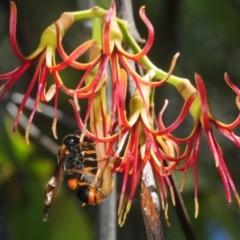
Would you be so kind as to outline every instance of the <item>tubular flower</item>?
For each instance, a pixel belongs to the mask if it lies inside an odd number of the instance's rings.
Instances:
[[[28,124],[26,130],[26,140],[28,143],[28,137],[30,125],[33,119],[36,110],[41,110],[39,105],[41,101],[45,102],[51,100],[54,95],[55,95],[53,131],[55,138],[56,136],[55,126],[57,118],[58,88],[60,84],[58,82],[50,87],[46,93],[46,89],[48,77],[51,70],[50,68],[55,64],[55,53],[57,46],[57,35],[56,28],[54,24],[50,25],[41,35],[40,42],[36,50],[30,55],[26,57],[22,55],[18,47],[16,39],[16,31],[17,15],[17,11],[15,3],[10,2],[10,19],[9,23],[10,37],[12,48],[14,52],[19,59],[23,61],[21,65],[12,71],[4,74],[0,74],[0,80],[4,81],[0,88],[0,100],[7,93],[16,82],[29,68],[35,61],[39,61],[38,62],[36,69],[25,94],[19,107],[18,112],[15,119],[14,124],[13,130],[16,131],[19,119],[20,116],[25,106],[26,102],[30,95],[34,87],[37,86],[37,91],[33,108],[32,112],[29,118]],[[66,32],[71,26],[74,22],[74,18],[71,13],[64,13],[57,21],[60,31],[59,35],[60,41]],[[90,44],[86,44],[82,46],[81,50],[84,52],[95,43],[91,42]]]
[[[202,78],[196,73],[195,76],[197,86],[197,90],[192,87],[186,88],[188,84],[184,84],[178,88],[179,91],[185,100],[194,92],[198,95],[189,110],[194,120],[194,128],[188,137],[180,139],[170,134],[171,126],[165,127],[162,120],[163,109],[159,115],[158,120],[159,127],[162,129],[162,133],[166,134],[167,138],[179,144],[185,144],[185,152],[180,156],[185,158],[185,164],[182,166],[175,169],[177,171],[183,171],[184,175],[181,188],[180,189],[182,192],[185,182],[187,170],[193,165],[194,167],[194,181],[195,191],[194,195],[195,203],[195,218],[198,214],[198,202],[197,198],[198,194],[197,163],[198,153],[200,145],[200,139],[202,131],[205,132],[210,149],[215,161],[216,166],[222,179],[225,189],[228,203],[231,203],[231,188],[240,207],[240,199],[236,188],[230,173],[225,162],[222,151],[213,132],[213,126],[217,129],[225,136],[231,140],[236,146],[240,147],[240,137],[235,135],[233,131],[240,123],[240,114],[236,119],[236,120],[229,124],[225,124],[217,120],[213,115],[210,109],[210,106],[207,100],[206,90]],[[239,90],[230,80],[227,74],[225,74],[225,79],[227,83],[237,95],[236,102],[238,109],[239,107]]]
[[[171,66],[169,73],[165,73],[164,78],[158,78],[162,81],[155,81],[148,82],[144,81],[140,75],[130,66],[129,61],[133,61],[141,67],[141,60],[146,56],[152,45],[154,37],[154,31],[152,26],[145,14],[144,7],[140,8],[140,16],[146,24],[149,31],[149,37],[145,46],[142,50],[135,54],[130,54],[123,49],[122,46],[124,38],[130,38],[128,31],[126,31],[127,25],[125,22],[116,18],[116,13],[115,4],[112,2],[110,9],[102,15],[102,21],[100,25],[93,25],[93,38],[97,36],[96,40],[96,45],[91,48],[90,55],[90,61],[87,65],[76,61],[78,57],[78,49],[77,49],[69,55],[67,55],[61,45],[60,41],[58,41],[58,47],[59,53],[63,60],[64,61],[50,68],[53,72],[56,82],[61,83],[61,80],[57,72],[63,70],[66,66],[70,66],[79,70],[86,70],[78,85],[72,95],[76,98],[88,98],[89,101],[87,113],[83,125],[87,122],[95,95],[100,89],[103,86],[110,80],[112,85],[112,101],[110,115],[110,123],[111,125],[108,131],[108,135],[112,133],[114,120],[118,119],[118,124],[121,125],[121,121],[125,119],[123,115],[120,119],[118,116],[125,114],[126,92],[129,87],[127,81],[122,79],[127,79],[127,75],[133,79],[137,89],[139,89],[141,84],[151,87],[157,87],[162,85],[167,81],[173,70]],[[107,67],[110,66],[111,74],[107,74]],[[175,54],[173,66],[179,54]],[[94,137],[90,132],[86,133],[93,138]],[[142,71],[147,72],[147,71],[143,66]],[[145,105],[145,100],[143,96],[142,100]],[[97,12],[98,8],[91,10]],[[97,17],[100,14],[94,13]],[[142,90],[138,92],[142,95]],[[105,102],[106,98],[101,101]]]
[[[122,125],[120,129],[119,147],[116,152],[114,158],[121,152],[124,145],[126,145],[123,151],[123,155],[121,163],[114,164],[113,170],[123,172],[123,182],[118,211],[119,217],[119,224],[122,225],[130,208],[133,199],[137,184],[147,161],[151,164],[156,177],[158,181],[159,190],[160,194],[162,207],[167,214],[167,207],[165,202],[167,199],[166,183],[171,194],[173,204],[175,205],[175,200],[173,190],[169,178],[169,176],[179,164],[181,159],[179,160],[173,161],[166,164],[173,153],[170,141],[165,142],[164,135],[158,133],[154,124],[154,109],[153,104],[151,101],[152,88],[139,82],[139,88],[136,89],[130,100],[130,115],[128,119],[126,118],[122,120]],[[155,71],[149,71],[141,80],[146,83],[151,81],[155,75]],[[184,105],[182,112],[187,113],[196,95],[189,97],[188,104]],[[181,121],[181,116],[179,116],[178,125]],[[177,146],[174,141],[173,143],[173,148]],[[125,115],[122,114],[121,117]]]
[[[240,124],[240,113],[234,122],[229,124],[225,124],[219,121],[215,118],[211,112],[210,107],[207,102],[206,91],[203,81],[199,75],[195,73],[195,78],[198,89],[200,99],[201,103],[201,112],[199,120],[201,124],[203,130],[205,131],[210,149],[214,158],[216,165],[223,182],[225,189],[228,203],[231,203],[231,195],[230,190],[231,188],[236,198],[240,207],[240,199],[236,188],[228,169],[224,160],[222,152],[220,147],[215,136],[214,135],[212,130],[213,126],[221,132],[225,136],[230,139],[233,143],[240,147],[240,138],[233,133],[233,129]],[[236,86],[232,84],[228,76],[226,74],[226,80],[229,85],[233,90],[237,90]],[[237,105],[239,108],[239,88],[236,94],[238,94],[237,99]]]
[[[84,122],[78,113],[77,105],[72,102],[79,128],[86,133],[86,135],[94,140],[98,144],[105,143],[105,154],[112,156],[113,160],[112,165],[112,172],[124,172],[123,181],[118,213],[119,215],[119,225],[123,224],[130,209],[137,185],[143,169],[148,160],[153,168],[157,178],[161,197],[162,208],[167,211],[166,199],[167,201],[167,194],[166,183],[171,193],[173,203],[175,204],[173,190],[169,179],[169,175],[180,163],[183,157],[179,157],[179,159],[172,159],[174,149],[179,152],[179,149],[176,143],[165,137],[163,133],[157,130],[154,124],[154,112],[152,100],[152,93],[153,89],[151,83],[155,76],[155,71],[151,70],[143,77],[138,77],[142,80],[138,82],[138,86],[131,98],[130,103],[130,113],[128,118],[126,115],[125,105],[126,101],[127,77],[126,73],[123,69],[119,69],[119,74],[118,79],[121,79],[115,98],[119,99],[119,102],[116,121],[112,125],[111,132],[113,133],[108,136],[109,131],[105,131],[109,128],[107,114],[103,119],[103,127],[106,137],[102,137],[97,133],[97,120],[100,115],[102,118],[102,107],[93,107],[94,123],[95,129],[91,132],[87,131]],[[186,102],[181,113],[171,129],[172,132],[183,121],[196,97],[195,92]],[[172,62],[169,72],[172,72],[176,61],[176,56]],[[111,148],[116,142],[118,145],[116,152]],[[105,99],[104,93],[100,102],[102,104]],[[118,132],[114,134],[114,126],[118,128]],[[96,94],[94,94],[94,100],[96,100]],[[169,161],[169,165],[164,163]],[[119,158],[120,154],[123,156]]]
[[[142,78],[131,68],[129,61],[132,61],[140,65],[140,59],[147,54],[151,47],[154,39],[154,31],[151,24],[147,18],[143,6],[140,10],[140,15],[147,26],[149,33],[149,38],[143,50],[135,54],[130,54],[122,49],[123,35],[121,28],[126,28],[126,23],[117,19],[115,5],[113,2],[110,8],[102,17],[102,24],[95,27],[93,25],[93,32],[98,32],[94,35],[101,35],[97,40],[96,38],[97,45],[93,47],[98,50],[99,54],[94,54],[94,58],[91,57],[91,62],[87,64],[88,68],[77,86],[75,94],[77,98],[85,98],[92,95],[92,91],[96,92],[108,78],[103,78],[100,76],[106,75],[106,69],[108,65],[110,65],[112,82],[112,97],[113,99],[111,107],[111,122],[113,122],[116,112],[119,107],[121,99],[118,98],[119,94],[118,95],[119,88],[124,87],[120,86],[122,84],[121,79],[121,75],[127,74],[132,77],[137,87]],[[60,56],[63,58],[63,62],[53,67],[51,71],[56,71],[54,74],[56,82],[62,82],[57,72],[69,65],[70,66],[79,70],[85,70],[87,65],[74,61],[78,58],[77,49],[71,54],[68,57],[59,43],[58,48]],[[82,87],[87,77],[94,72],[94,68],[98,67],[98,71],[93,78],[89,81],[85,87]],[[158,83],[147,83],[149,84],[154,86],[163,84],[164,80]],[[119,67],[121,63],[123,69]],[[93,11],[97,11],[97,9],[93,9]],[[89,101],[91,104],[92,100]]]

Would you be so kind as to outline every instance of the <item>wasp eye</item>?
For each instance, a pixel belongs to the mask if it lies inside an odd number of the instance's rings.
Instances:
[[[73,135],[70,135],[66,136],[63,140],[63,144],[64,144],[69,148],[73,147],[79,144],[79,137],[77,137]]]
[[[90,191],[89,186],[81,186],[77,188],[76,193],[77,196],[79,200],[85,203],[88,203]]]

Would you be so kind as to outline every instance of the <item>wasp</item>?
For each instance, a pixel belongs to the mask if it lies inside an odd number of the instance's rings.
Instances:
[[[93,177],[96,177],[96,173],[92,173],[91,171],[99,167],[86,167],[85,164],[86,161],[97,161],[94,143],[85,138],[81,142],[81,137],[82,133],[80,131],[76,131],[75,133],[67,135],[63,138],[62,143],[60,147],[57,155],[58,163],[57,167],[53,175],[48,182],[45,194],[45,203],[43,211],[43,222],[48,220],[51,204],[62,182],[65,175],[68,175],[67,183],[68,187],[75,191],[77,196],[79,200],[86,204],[94,205],[101,202],[107,198],[111,192],[113,187],[113,183],[111,170],[107,162],[101,167],[101,171],[98,171],[96,184],[92,184],[83,181],[83,176],[86,175]]]

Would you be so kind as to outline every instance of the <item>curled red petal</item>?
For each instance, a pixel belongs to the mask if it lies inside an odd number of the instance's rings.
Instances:
[[[55,88],[56,88],[55,92],[54,107],[54,119],[57,119],[58,101],[59,96],[58,91],[58,84],[55,84]]]
[[[201,136],[201,131],[198,131],[197,134],[194,146],[193,147],[193,153],[192,158],[193,156],[194,173],[194,196],[196,200],[198,196],[198,169],[197,165],[198,161],[197,162],[198,158],[198,155],[200,146]]]
[[[196,73],[195,75],[195,79],[199,93],[201,101],[201,106],[203,121],[203,127],[205,131],[209,131],[211,127],[210,125],[208,113],[208,105],[207,101],[206,90],[202,79],[200,75]]]
[[[97,43],[93,40],[88,40],[90,41],[85,42],[74,50],[69,56],[65,55],[64,54],[63,60],[64,61],[50,68],[53,71],[60,71],[69,66],[71,66],[79,70],[84,70],[88,68],[96,62],[100,57],[100,55],[95,59],[91,62],[87,63],[81,63],[74,61],[74,60],[78,58],[82,55],[88,50],[96,44]]]
[[[135,138],[136,131],[133,130],[132,132],[131,130],[131,134],[130,134],[128,143],[125,149],[126,149],[124,155],[124,160],[125,164],[124,171],[123,181],[122,186],[121,193],[123,196],[126,190],[127,182],[130,169],[130,165],[132,157],[132,155],[135,151],[135,146],[136,146],[134,141],[136,137]]]
[[[198,94],[195,92],[186,100],[180,113],[176,120],[169,126],[168,127],[164,127],[162,131],[161,125],[163,128],[162,120],[162,116],[165,109],[162,109],[159,114],[158,119],[158,123],[160,127],[161,130],[159,131],[153,131],[151,132],[155,135],[165,135],[174,131],[183,121],[187,115],[190,108],[193,102],[196,98]]]
[[[224,77],[226,82],[231,89],[240,97],[240,89],[234,84],[233,83],[230,79],[229,75],[226,73],[225,72]]]
[[[103,34],[103,50],[104,54],[109,55],[110,55],[112,51],[111,46],[112,48],[111,37],[111,32],[110,32],[112,20],[113,17],[115,12],[116,12],[116,7],[114,2],[112,2],[109,10],[106,14],[104,19]]]
[[[111,59],[112,71],[112,81],[113,87],[112,96],[112,105],[110,121],[111,126],[110,127],[110,132],[112,132],[114,123],[114,119],[117,117],[117,120],[119,128],[120,129],[122,125],[125,127],[130,128],[129,122],[128,121],[126,117],[125,103],[126,101],[127,87],[128,83],[127,82],[127,77],[126,73],[122,68],[121,70],[118,61],[117,54],[113,52],[112,55]],[[118,116],[115,114],[118,113]]]
[[[139,12],[141,18],[146,25],[148,29],[148,37],[147,42],[141,52],[140,52],[136,54],[129,54],[128,52],[124,51],[122,47],[119,45],[118,44],[117,50],[118,52],[126,57],[135,61],[139,60],[140,59],[146,55],[150,50],[154,41],[154,30],[153,26],[147,17],[145,13],[145,6],[144,6],[142,7],[141,7]]]
[[[0,97],[0,101],[3,97],[11,88],[21,76],[31,65],[32,63],[32,61],[24,61],[22,65],[13,71],[9,73],[0,75],[0,79],[6,80],[6,82],[4,84],[5,89],[1,92]]]
[[[81,86],[84,82],[86,77],[92,70],[100,61],[102,59],[97,59],[85,72],[78,84],[75,90],[67,88],[64,84],[59,75],[58,71],[53,71],[52,74],[54,78],[55,83],[60,86],[59,87],[59,88],[68,95],[72,97],[76,94],[77,98],[87,98],[91,95],[95,93],[96,92],[92,90],[95,84],[95,82],[93,81],[81,88]],[[98,89],[99,88],[95,89],[97,91]],[[99,85],[98,87],[100,87]]]
[[[225,136],[233,142],[240,148],[240,138],[231,131],[228,130],[220,127],[218,126],[215,127]]]
[[[12,47],[14,52],[19,59],[24,60],[26,59],[22,54],[19,49],[17,44],[16,37],[16,33],[17,15],[17,9],[15,3],[11,1],[10,4],[10,18],[9,23],[10,39],[11,45]]]
[[[221,165],[218,167],[218,169],[219,173],[222,179],[223,185],[224,183],[224,187],[226,194],[228,203],[231,203],[231,195],[230,188],[228,183],[226,174],[225,174],[223,169]]]
[[[216,140],[211,130],[207,131],[206,130],[207,139],[209,146],[213,156],[216,163],[217,166],[219,163],[219,155],[217,149],[218,149],[218,145]]]
[[[240,113],[235,120],[231,123],[227,124],[223,124],[222,122],[215,120],[217,119],[211,118],[211,122],[213,122],[213,123],[216,127],[221,128],[228,130],[232,130],[239,126],[240,122]]]
[[[85,133],[87,137],[92,140],[96,142],[100,142],[105,143],[115,141],[118,139],[119,135],[119,133],[116,133],[110,136],[104,137],[100,137],[96,136],[86,129],[86,127],[83,122],[79,114],[78,110],[74,101],[73,100],[69,100],[69,101],[73,108],[75,115],[76,122],[80,130]],[[127,131],[123,131],[124,134]]]
[[[121,121],[122,125],[128,128],[130,128],[129,122],[128,121],[126,117],[125,103],[126,101],[127,87],[128,83],[127,82],[127,76],[125,71],[121,69],[121,81],[119,83],[119,107],[118,111],[119,113],[119,118]]]
[[[41,71],[41,69],[44,63],[45,57],[45,55],[43,54],[40,59],[36,69],[28,87],[26,93],[25,93],[20,105],[18,109],[18,112],[14,121],[14,123],[13,130],[16,131],[20,115],[22,112],[25,106],[26,102],[30,95],[32,91],[34,86],[35,86],[36,81]],[[39,85],[38,88],[40,87]]]
[[[139,174],[141,170],[140,162],[141,160],[139,154],[139,150],[138,150],[133,153],[133,157],[132,162],[133,160],[132,167],[131,181],[130,185],[131,185],[129,197],[130,201],[131,200],[133,199],[136,188],[138,182],[139,176]],[[137,149],[139,145],[139,135],[137,134],[136,133],[134,137],[133,135],[133,140],[136,147]]]
[[[228,74],[226,72],[224,76],[226,82],[231,89],[237,94],[236,100],[236,104],[238,108],[239,110],[240,108],[240,89],[235,85],[234,85],[230,79]]]
[[[168,79],[170,76],[172,72],[171,72],[169,72],[165,78],[159,81],[155,82],[154,81],[148,82],[144,81],[140,75],[135,71],[132,68],[125,57],[120,54],[118,56],[121,63],[128,74],[132,77],[136,84],[136,82],[137,82],[143,85],[145,85],[151,87],[159,87],[163,85]],[[174,69],[170,68],[171,70],[172,71]]]
[[[80,63],[76,61],[75,60],[90,48],[96,44],[96,41],[92,40],[90,40],[84,43],[74,50],[70,55],[66,54],[65,50],[63,48],[61,43],[61,39],[59,23],[55,22],[57,41],[57,46],[58,52],[60,56],[63,60],[64,61],[56,66],[58,67],[55,66],[51,69],[58,71],[63,69],[68,66],[70,66],[76,69],[84,70],[91,66],[95,60],[95,58],[92,62],[86,63]]]
[[[96,89],[100,80],[103,76],[103,72],[104,72],[109,61],[110,56],[104,56],[101,60],[99,68],[95,77],[94,78],[93,80],[92,78],[93,86],[92,88],[93,90],[94,93]],[[92,93],[89,97],[88,102],[88,111],[86,113],[84,122],[86,123],[89,118],[90,110],[92,106],[94,99],[95,95],[93,94]]]
[[[220,151],[220,147],[218,147],[219,155],[220,155],[219,159],[220,161],[219,168],[220,166],[224,174],[224,181],[227,180],[227,182],[230,186],[235,196],[238,203],[238,205],[240,205],[240,201],[239,196],[237,190],[230,173],[227,167],[223,157]],[[231,201],[231,197],[230,192],[227,191],[227,196],[229,204]],[[228,191],[228,188],[227,189]]]

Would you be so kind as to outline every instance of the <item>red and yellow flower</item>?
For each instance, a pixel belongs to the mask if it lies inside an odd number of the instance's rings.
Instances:
[[[185,182],[187,171],[192,165],[194,170],[195,202],[195,216],[198,216],[198,155],[202,131],[206,133],[208,143],[226,191],[227,201],[231,203],[231,189],[240,205],[240,199],[229,171],[224,160],[223,154],[213,131],[213,126],[240,148],[240,138],[233,131],[240,123],[240,115],[231,124],[225,124],[217,120],[211,112],[202,78],[197,73],[195,77],[197,88],[192,85],[189,80],[172,75],[178,54],[174,56],[169,71],[165,72],[158,68],[148,59],[147,54],[151,48],[154,38],[154,28],[146,17],[144,6],[140,10],[140,16],[148,28],[148,39],[142,50],[129,33],[127,23],[117,18],[115,6],[113,2],[108,11],[95,7],[89,10],[64,14],[52,25],[43,32],[38,48],[29,57],[24,57],[20,52],[17,46],[15,33],[16,27],[16,6],[11,2],[10,38],[15,54],[24,62],[21,66],[9,73],[0,75],[0,80],[5,80],[0,98],[8,91],[28,68],[39,58],[38,65],[20,106],[15,121],[14,130],[16,130],[18,119],[34,86],[38,86],[35,102],[26,132],[28,137],[29,127],[35,112],[39,107],[40,101],[48,101],[55,95],[55,110],[54,119],[57,119],[56,113],[58,98],[58,89],[73,98],[70,102],[73,107],[79,129],[96,143],[97,158],[104,160],[99,162],[99,170],[94,181],[94,185],[100,179],[107,179],[107,184],[102,186],[108,192],[112,174],[116,172],[123,172],[123,181],[118,212],[119,216],[119,224],[123,224],[130,207],[145,164],[149,162],[153,169],[158,185],[162,208],[167,209],[168,188],[174,205],[175,203],[174,195],[169,177],[172,172],[179,171],[183,173],[182,191]],[[172,124],[165,126],[162,118],[167,105],[167,99],[157,118],[155,117],[154,96],[156,90],[164,84],[169,84],[176,88],[185,101],[180,114]],[[92,39],[80,45],[69,55],[65,52],[61,42],[65,32],[74,22],[84,18],[93,18],[93,32]],[[71,67],[83,72],[83,75],[74,89],[69,89],[60,75],[61,70]],[[191,134],[184,138],[178,138],[172,134],[180,125],[189,112],[192,116],[194,124]],[[240,89],[232,83],[226,73],[225,79],[230,88],[237,94],[236,103],[240,110]],[[83,120],[79,114],[80,106],[79,100],[84,98],[88,99],[88,107]],[[46,94],[46,86],[49,73],[53,75],[54,84]],[[81,63],[77,59],[89,49],[89,62]],[[123,43],[127,45],[134,53],[129,53],[123,49]],[[56,50],[62,59],[59,63],[56,62],[55,55]],[[141,69],[141,74],[134,70],[133,63]],[[130,88],[130,102],[126,97]],[[185,145],[183,151],[181,145]]]

